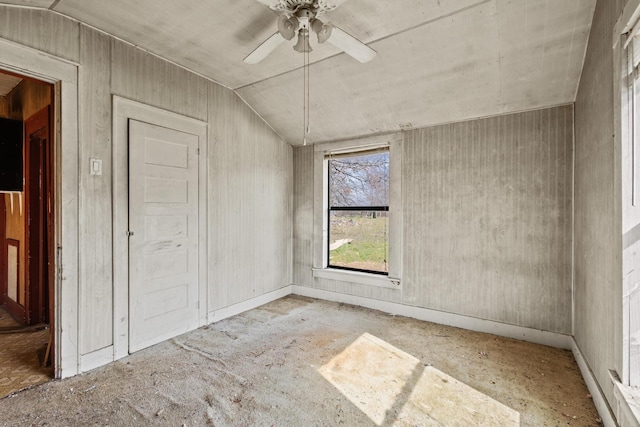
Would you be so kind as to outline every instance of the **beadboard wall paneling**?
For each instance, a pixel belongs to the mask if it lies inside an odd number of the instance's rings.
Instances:
[[[112,43],[111,65],[112,69],[111,86],[112,94],[204,121],[208,121],[207,106],[207,94],[209,81],[195,74],[128,44],[115,39],[111,39]]]
[[[571,106],[562,107],[459,123],[406,132],[403,163],[404,219],[404,247],[403,303],[553,332],[571,333],[571,209],[573,122]]]
[[[212,82],[209,86],[209,188],[208,195],[209,217],[209,311],[215,310],[229,306],[280,288],[291,283],[292,256],[293,174],[292,148],[279,137],[233,92]]]
[[[80,31],[81,39],[81,67],[79,75],[79,94],[81,107],[79,113],[80,130],[79,135],[80,176],[79,203],[79,233],[82,249],[79,254],[79,306],[80,324],[83,331],[79,345],[82,354],[113,345],[113,257],[112,174],[112,148],[111,103],[110,83],[111,73],[111,42],[108,36],[83,26]],[[102,160],[102,175],[90,175],[90,158]]]
[[[614,127],[613,60],[613,28],[627,0],[597,1],[581,82],[575,104],[576,120],[575,190],[575,303],[574,333],[576,342],[612,408],[617,407],[609,374],[609,369],[616,369],[621,373],[622,287],[622,268],[620,256],[622,223],[615,204],[620,203],[615,191],[616,167],[620,153],[615,150],[614,136],[617,131]]]
[[[294,217],[293,228],[293,283],[311,285],[313,281],[312,271],[313,259],[313,209],[314,200],[313,196],[314,186],[313,182],[314,174],[313,166],[314,156],[314,149],[312,145],[296,147],[293,152],[293,201],[294,205],[293,212]]]
[[[5,6],[0,5],[0,37],[19,44],[24,45],[73,62],[78,63],[80,58],[80,24],[63,16],[43,10]]]
[[[184,69],[109,36],[49,11],[0,6],[0,38],[36,49],[78,64],[79,82],[79,139],[78,154],[79,168],[78,231],[79,279],[72,282],[79,292],[78,341],[80,355],[103,354],[114,341],[113,251],[113,170],[112,99],[115,95],[203,121],[209,124],[208,178],[205,184],[210,198],[206,217],[209,239],[207,258],[209,262],[208,292],[211,311],[288,286],[291,282],[292,232],[292,148],[278,136],[233,92]],[[90,158],[102,159],[102,175],[90,175]],[[102,357],[100,363],[106,363],[108,358]]]
[[[565,334],[571,334],[571,266],[573,111],[571,105],[409,131],[403,133],[402,178],[403,251],[403,272],[400,290],[315,278],[311,276],[312,255],[307,246],[313,237],[313,157],[308,147],[296,148],[294,156],[295,183],[294,192],[294,284],[335,292],[394,302]]]

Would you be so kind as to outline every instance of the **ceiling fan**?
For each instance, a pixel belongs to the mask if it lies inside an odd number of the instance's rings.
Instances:
[[[346,0],[256,0],[268,6],[279,15],[277,27],[278,31],[266,40],[245,58],[244,63],[255,64],[263,60],[281,44],[287,40],[292,40],[297,33],[298,39],[293,49],[299,52],[307,53],[312,51],[309,41],[309,34],[310,30],[317,34],[318,43],[323,43],[327,41],[362,63],[372,60],[376,54],[374,50],[336,26],[330,23],[324,23],[318,18],[325,13],[333,10]]]

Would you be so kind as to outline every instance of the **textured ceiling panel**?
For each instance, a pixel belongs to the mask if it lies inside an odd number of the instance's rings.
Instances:
[[[343,56],[320,62],[311,68],[311,141],[324,141],[399,129],[407,125],[419,127],[573,102],[579,80],[590,23],[592,10],[577,7],[577,2],[553,1],[529,2],[503,2],[486,2],[370,45],[379,52],[379,58],[367,64],[359,64]],[[238,92],[279,132],[293,144],[301,144],[303,132],[301,108],[302,72],[298,70],[243,88]],[[526,17],[518,30],[514,29],[515,16]],[[278,98],[278,108],[269,108],[269,102]],[[550,7],[561,2],[565,8]],[[523,8],[512,7],[517,3],[522,3]]]
[[[405,124],[417,127],[574,102],[596,0],[349,0],[323,17],[366,43],[378,52],[378,57],[366,64],[360,64],[328,43],[319,46],[312,36],[311,69],[311,141],[323,141],[398,129]],[[283,44],[258,65],[247,65],[241,60],[276,30],[276,14],[257,0],[109,0],[61,0],[53,6],[56,11],[105,31],[234,89],[285,138],[294,145],[302,142],[303,56],[291,49],[295,40]],[[48,7],[52,2],[32,0],[15,0],[11,2]]]

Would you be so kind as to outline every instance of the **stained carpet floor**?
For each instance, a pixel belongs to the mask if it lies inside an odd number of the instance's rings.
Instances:
[[[15,333],[0,333],[0,399],[12,393],[34,385],[40,384],[51,380],[51,368],[41,368],[38,352],[46,348],[49,337],[49,329],[43,329],[35,332]],[[4,329],[21,326],[4,309],[0,308],[0,329]]]
[[[234,317],[209,325],[140,351],[109,365],[69,379],[52,381],[0,400],[0,426],[79,426],[98,425],[121,426],[163,425],[172,426],[485,426],[597,426],[601,424],[591,398],[570,351],[429,323],[352,306],[293,296],[289,296]]]

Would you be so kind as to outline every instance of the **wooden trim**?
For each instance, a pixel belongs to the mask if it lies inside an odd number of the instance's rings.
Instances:
[[[26,321],[29,325],[46,322],[49,318],[48,307],[48,257],[47,204],[47,190],[50,185],[47,175],[49,171],[47,159],[51,144],[50,107],[46,106],[25,120],[25,151],[25,248],[26,260],[25,301]]]
[[[8,276],[9,269],[8,260],[8,247],[12,246],[16,248],[18,254],[16,268],[16,275],[18,286],[20,281],[20,241],[13,239],[5,239],[4,251],[5,257],[1,262],[4,266],[4,270],[7,274],[5,276],[5,281]],[[5,299],[5,308],[9,314],[21,323],[25,324],[25,308],[17,302],[7,296]],[[7,288],[8,286],[8,279],[7,281]]]
[[[614,427],[618,425],[615,420],[610,406],[601,387],[593,373],[587,361],[584,357],[574,337],[571,337],[571,350],[578,366],[581,374],[590,393],[597,411],[605,427]],[[602,386],[612,386],[612,384],[602,384]]]
[[[2,73],[8,75],[25,80],[37,82],[41,83],[42,81],[41,79],[22,74],[21,73],[7,70],[3,70]]]
[[[72,376],[78,373],[79,354],[77,346],[80,326],[78,322],[78,255],[79,251],[78,230],[78,185],[79,181],[78,132],[78,64],[66,59],[54,56],[23,45],[0,38],[0,68],[55,84],[55,119],[52,125],[55,131],[53,144],[55,171],[55,231],[55,250],[54,269],[56,273],[55,306],[55,327],[54,368],[56,379]]]
[[[572,337],[565,334],[541,330],[463,315],[399,303],[386,301],[329,291],[294,284],[290,287],[292,294],[302,296],[360,306],[384,312],[393,315],[398,315],[478,332],[488,333],[500,336],[568,350],[572,348]]]
[[[389,247],[388,276],[400,280],[402,275],[403,226],[402,211],[402,170],[403,146],[402,134],[397,132],[372,137],[318,144],[314,144],[313,187],[314,194],[313,225],[313,268],[322,270],[328,266],[328,194],[326,187],[328,180],[328,161],[327,154],[335,151],[346,152],[351,149],[358,151],[364,147],[369,148],[385,145],[389,150],[389,174],[390,178],[389,187]]]
[[[640,207],[638,203],[638,178],[634,172],[637,168],[638,154],[634,153],[633,146],[638,146],[637,135],[634,137],[633,101],[634,93],[633,77],[627,71],[630,66],[626,47],[630,30],[636,25],[640,15],[640,0],[629,0],[625,6],[616,24],[612,35],[613,45],[612,51],[613,85],[614,147],[617,154],[617,160],[614,164],[614,207],[615,217],[621,219],[621,271],[622,283],[621,299],[616,315],[620,321],[615,323],[619,332],[614,339],[616,350],[620,350],[620,363],[617,374],[622,385],[640,386],[639,355],[633,351],[634,346],[632,337],[638,332],[640,321],[638,317],[634,317],[632,297],[638,278],[638,259],[636,255],[638,243],[638,234],[640,223]]]
[[[128,176],[128,120],[132,119],[196,135],[199,137],[199,254],[199,296],[200,302],[198,326],[206,325],[208,300],[207,293],[207,208],[207,143],[208,123],[203,121],[114,95],[113,96],[113,169],[114,213],[113,232],[114,298],[114,360],[127,356],[129,347],[128,240]]]
[[[7,298],[4,307],[7,312],[16,320],[21,324],[24,324],[25,311],[23,306],[14,301],[10,298]]]
[[[6,260],[7,255],[5,250],[6,242],[6,197],[4,194],[0,194],[0,260]],[[6,298],[8,290],[7,277],[8,272],[4,261],[0,261],[0,305],[4,305],[6,302]]]
[[[285,297],[292,294],[292,285],[287,285],[281,288],[244,301],[211,311],[208,314],[207,323],[211,324],[248,311]]]
[[[631,426],[640,427],[640,390],[636,387],[627,386],[621,383],[617,377],[612,371],[609,371],[610,375],[610,379],[613,384],[613,391],[615,399],[617,403],[616,408],[616,420],[620,426]]]
[[[361,150],[365,150],[390,146],[393,141],[398,141],[402,139],[402,132],[391,132],[387,133],[349,139],[343,139],[335,141],[319,142],[314,144],[314,151],[329,154],[332,152],[355,152]]]
[[[114,360],[114,350],[113,345],[106,347],[80,356],[80,372],[86,372],[104,365],[108,364]]]
[[[49,110],[49,147],[46,160],[47,168],[46,206],[47,212],[47,251],[48,257],[47,261],[48,293],[48,321],[50,332],[49,345],[51,354],[50,359],[55,370],[56,341],[55,326],[56,326],[55,305],[55,271],[56,249],[55,245],[56,239],[56,195],[55,191],[56,185],[57,172],[55,159],[56,157],[56,123],[55,119],[58,103],[56,87],[53,83],[50,87],[51,93],[51,104]]]

